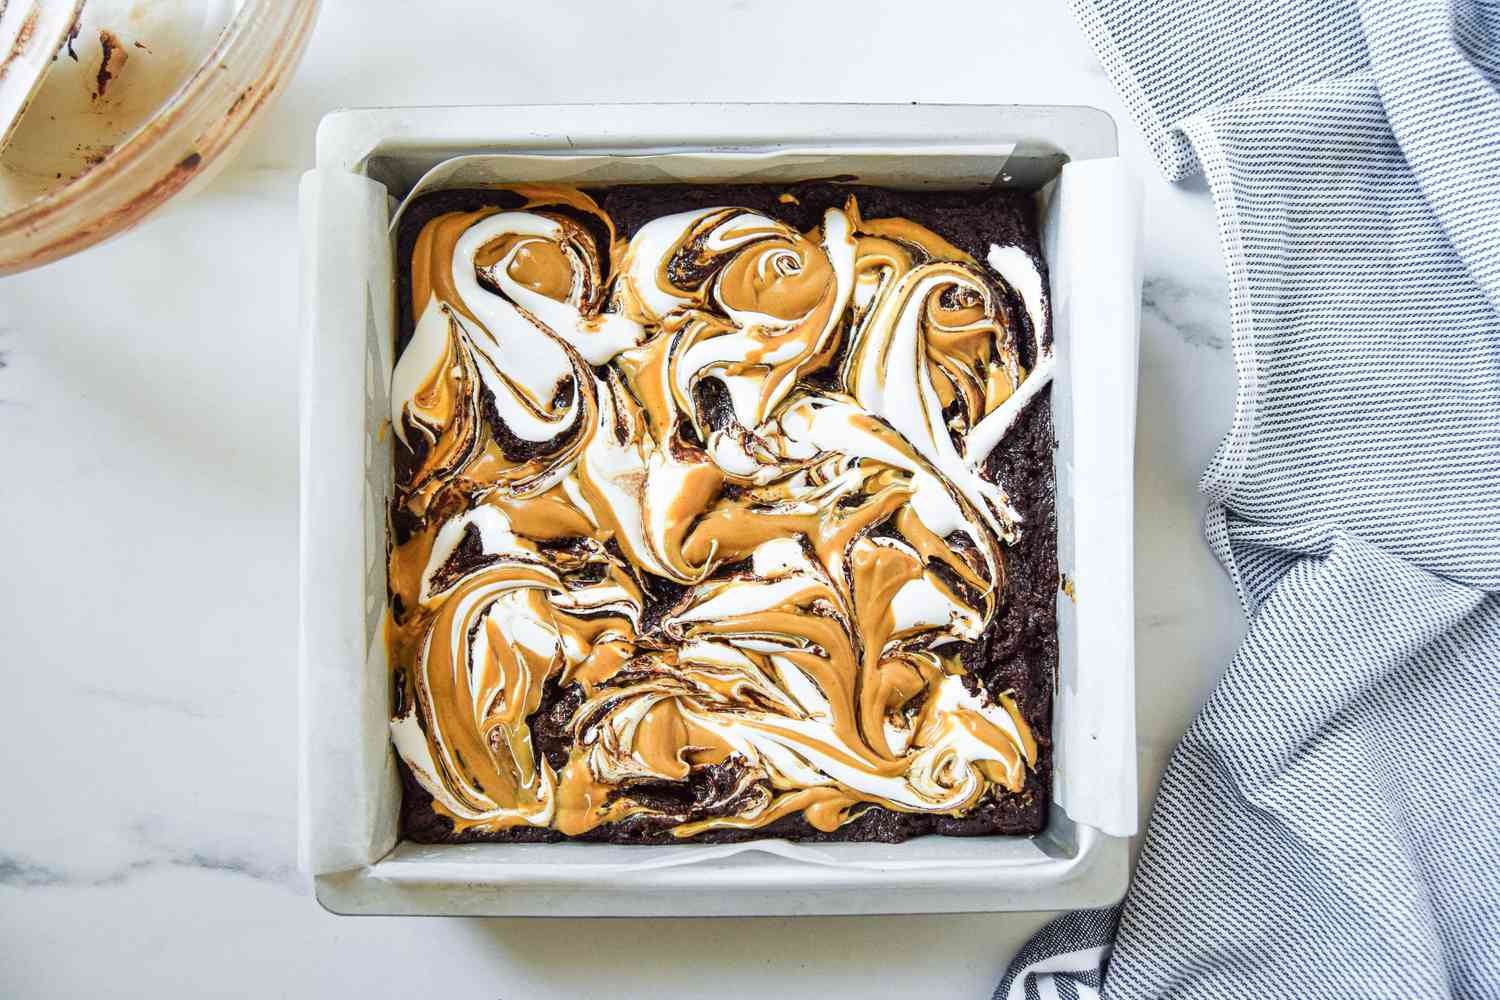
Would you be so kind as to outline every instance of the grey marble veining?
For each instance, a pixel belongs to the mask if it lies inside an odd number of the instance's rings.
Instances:
[[[1147,273],[1143,279],[1141,304],[1143,329],[1148,335],[1159,330],[1174,334],[1189,345],[1203,347],[1216,351],[1224,351],[1230,347],[1230,333],[1223,289],[1214,283],[1187,280],[1173,273]]]
[[[174,714],[194,719],[208,719],[224,714],[189,702],[169,697],[155,696],[137,691],[112,689],[96,685],[80,685],[76,691],[81,698],[118,706],[128,711],[154,711]]]
[[[65,873],[53,868],[16,857],[0,855],[0,886],[21,889],[68,884],[69,880]]]
[[[17,889],[29,889],[41,887],[66,887],[76,889],[113,888],[166,867],[226,873],[290,888],[306,895],[303,879],[298,878],[294,866],[263,867],[253,859],[196,851],[159,857],[137,857],[101,874],[76,875],[62,868],[36,863],[20,857],[0,856],[0,886]]]

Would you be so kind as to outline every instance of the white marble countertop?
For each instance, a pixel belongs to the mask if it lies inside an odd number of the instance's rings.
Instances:
[[[926,7],[884,2],[641,4],[432,5],[418,16],[393,0],[330,0],[300,73],[244,152],[207,190],[114,242],[43,270],[0,281],[0,531],[7,598],[0,602],[8,724],[0,728],[0,996],[386,996],[412,991],[462,997],[863,996],[987,996],[1014,950],[1048,915],[620,921],[334,917],[321,910],[295,866],[297,517],[297,177],[311,162],[316,121],[336,106],[692,99],[1072,103],[1105,107],[1120,122],[1123,151],[1145,188],[1146,249],[1136,490],[1138,712],[1144,804],[1171,748],[1228,658],[1244,626],[1231,589],[1201,540],[1197,478],[1229,420],[1234,391],[1224,284],[1207,190],[1166,185],[1080,32],[1057,4],[966,1]],[[627,39],[642,47],[643,59],[620,59]]]

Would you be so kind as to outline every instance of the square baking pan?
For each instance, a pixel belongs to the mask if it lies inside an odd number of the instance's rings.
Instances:
[[[1114,121],[1094,108],[1020,106],[683,104],[368,109],[333,112],[318,129],[317,166],[302,181],[301,534],[301,866],[314,877],[318,901],[336,913],[591,916],[905,913],[1065,909],[1114,903],[1124,892],[1136,819],[1133,585],[1133,454],[1139,306],[1138,195],[1117,157]],[[731,845],[634,846],[590,843],[423,845],[398,840],[400,787],[388,735],[391,689],[385,645],[385,513],[391,478],[387,393],[395,335],[393,217],[412,192],[493,182],[611,183],[793,181],[832,175],[892,188],[1010,188],[1034,194],[1048,266],[1057,372],[1053,390],[1058,523],[1059,664],[1054,712],[1054,778],[1048,827],[1035,837],[917,838],[902,844],[753,842]]]

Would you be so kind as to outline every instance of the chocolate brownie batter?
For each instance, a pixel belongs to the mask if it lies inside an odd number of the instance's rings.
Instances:
[[[1038,833],[1046,825],[1051,779],[1052,692],[1058,656],[1055,599],[1058,578],[1050,389],[1043,388],[1026,406],[984,464],[984,477],[1003,484],[1023,528],[1004,552],[1004,594],[983,633],[960,652],[965,688],[994,700],[1008,693],[1035,740],[1036,754],[1017,792],[995,786],[960,815],[896,810],[861,801],[833,831],[816,828],[798,811],[751,829],[716,828],[693,833],[691,841],[717,843],[772,837],[812,841],[898,841],[928,833],[963,836]],[[750,209],[805,233],[819,225],[828,209],[842,207],[853,194],[864,219],[904,218],[928,228],[979,262],[992,244],[1021,248],[1041,266],[1031,197],[1003,191],[955,192],[898,191],[825,181],[789,185],[627,186],[587,191],[627,242],[653,219],[723,204]],[[685,780],[634,780],[611,791],[653,809],[600,824],[570,838],[621,843],[682,843],[673,827],[733,811],[735,788],[747,796],[741,760],[733,755],[715,763],[693,768]],[[413,303],[412,255],[424,226],[444,213],[523,208],[527,198],[507,190],[455,190],[426,195],[407,208],[397,232],[398,355],[411,339],[421,305]],[[401,836],[420,843],[570,840],[555,828],[522,824],[499,830],[461,829],[435,808],[433,796],[398,756],[403,785]],[[542,689],[539,705],[527,718],[535,751],[560,775],[567,765],[575,737],[571,723],[584,700],[583,688],[550,678]],[[1001,281],[999,304],[1025,369],[1036,367],[1038,342],[1028,310],[1017,292]],[[643,575],[641,628],[650,628],[680,604],[687,587],[666,577]],[[413,435],[411,448],[393,448],[398,481],[410,482],[427,457],[428,440]],[[728,421],[726,401],[713,398],[722,383],[705,380],[694,397],[709,429]],[[555,450],[561,442],[506,439],[502,430],[496,441],[507,459],[518,461]],[[460,575],[480,557],[479,534],[471,527],[443,569]],[[393,546],[405,545],[421,523],[406,506],[393,502],[390,527]],[[846,341],[821,366],[800,373],[813,386],[834,379],[848,347]],[[600,247],[609,245],[609,234],[597,218],[580,212],[574,219]],[[405,670],[397,668],[397,702],[408,697]],[[407,611],[392,591],[393,614],[399,622]],[[560,404],[576,389],[570,384],[559,389]]]

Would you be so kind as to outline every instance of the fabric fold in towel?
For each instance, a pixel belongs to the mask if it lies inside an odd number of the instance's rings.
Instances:
[[[1231,430],[1204,476],[1208,540],[1232,577],[1250,619],[1246,640],[1172,758],[1157,798],[1129,895],[1118,910],[1068,915],[1051,924],[1013,961],[996,997],[1500,996],[1500,552],[1500,3],[1495,0],[1231,0],[1227,2],[1075,0],[1073,8],[1170,179],[1202,169],[1213,191],[1227,273],[1239,390]]]

